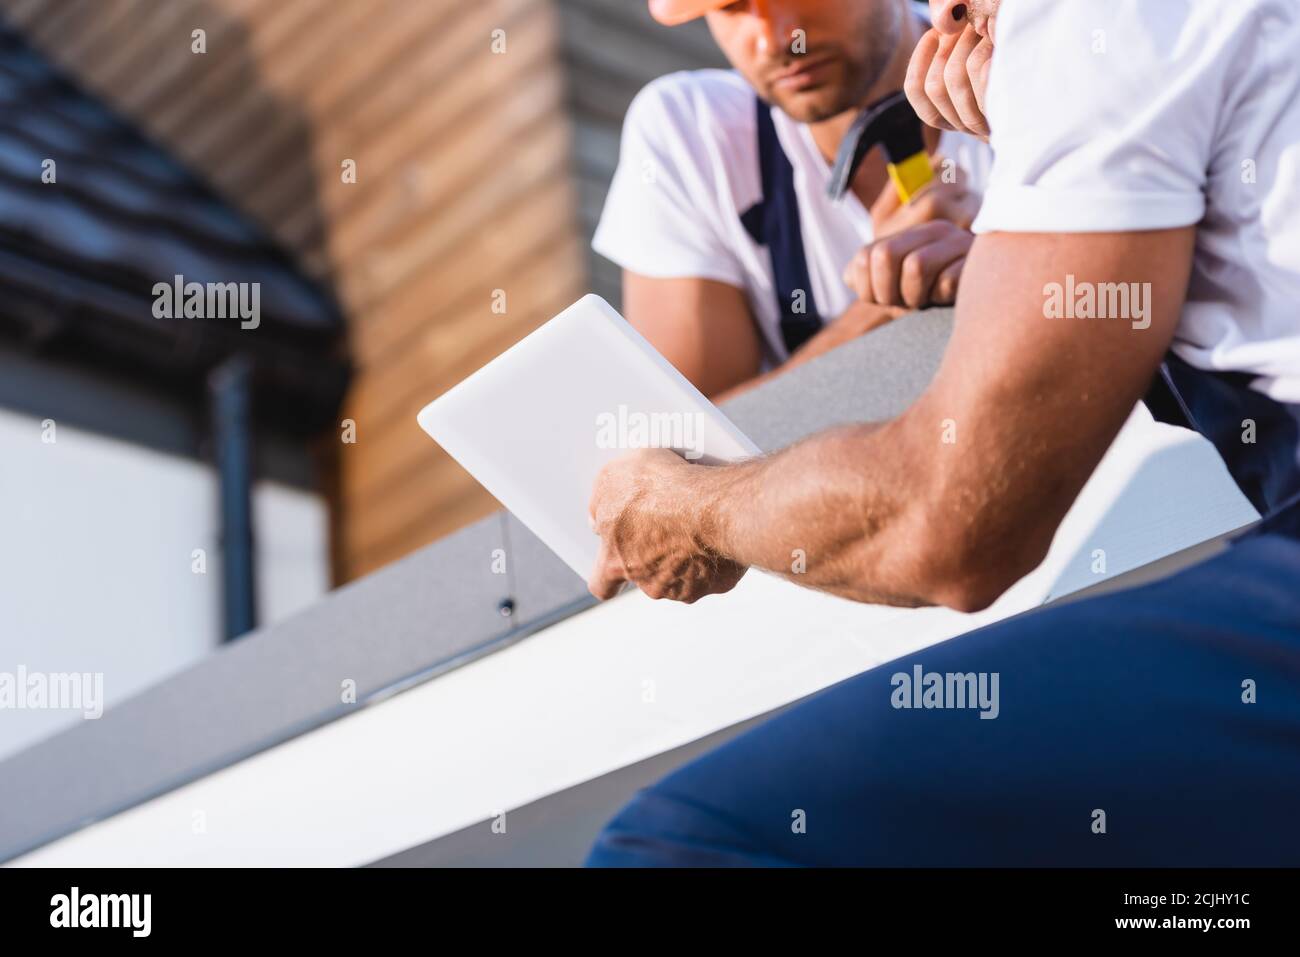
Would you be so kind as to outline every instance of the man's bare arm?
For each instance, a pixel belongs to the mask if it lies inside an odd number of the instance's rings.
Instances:
[[[743,291],[721,282],[695,278],[655,279],[624,271],[624,311],[628,321],[704,394],[719,403],[734,397],[904,314],[905,309],[859,301],[818,332],[782,365],[761,375],[761,339]]]
[[[905,314],[908,310],[904,308],[859,300],[853,303],[837,318],[826,324],[781,365],[713,397],[716,402],[721,403],[759,386],[843,345],[860,337]]]
[[[651,278],[624,270],[623,279],[623,309],[627,320],[704,395],[713,397],[757,376],[761,366],[761,343],[744,292],[723,282],[697,278]]]
[[[967,611],[984,607],[1041,561],[1060,521],[1144,391],[1170,343],[1183,303],[1190,270],[1194,229],[1140,233],[1069,235],[992,234],[976,240],[959,295],[955,330],[940,370],[923,396],[898,419],[878,426],[852,426],[820,434],[781,453],[736,466],[703,469],[651,455],[612,465],[597,483],[592,512],[606,548],[590,586],[599,597],[627,577],[649,592],[688,601],[733,586],[739,569],[755,565],[848,598],[904,604],[942,604]],[[1044,288],[1072,276],[1075,284],[1138,283],[1146,320],[1046,318]],[[795,549],[806,555],[806,572],[789,574]]]

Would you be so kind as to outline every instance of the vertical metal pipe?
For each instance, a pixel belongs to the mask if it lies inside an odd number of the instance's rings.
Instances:
[[[252,520],[252,438],[251,434],[252,364],[246,357],[237,356],[227,360],[210,373],[208,381],[214,449],[219,481],[220,531],[221,536],[224,640],[229,642],[255,628],[255,579]]]

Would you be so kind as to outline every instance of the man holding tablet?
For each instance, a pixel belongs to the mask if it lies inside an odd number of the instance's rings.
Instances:
[[[918,111],[946,127],[975,129],[986,119],[996,157],[960,292],[953,338],[932,386],[895,421],[829,430],[770,457],[708,469],[661,451],[640,452],[606,468],[590,504],[603,552],[589,584],[604,599],[628,579],[652,596],[689,601],[730,588],[751,565],[782,574],[795,547],[808,556],[799,583],[862,601],[982,609],[1042,559],[1059,522],[1136,403],[1152,389],[1154,405],[1205,433],[1265,520],[1218,556],[1150,586],[1043,610],[970,633],[914,656],[926,672],[1001,675],[999,718],[975,721],[967,710],[899,710],[887,664],[832,687],[643,791],[600,835],[591,864],[1142,865],[1298,865],[1300,854],[1300,526],[1300,61],[1300,6],[1280,0],[1006,0],[1002,3],[931,0],[935,31],[918,44],[907,89]],[[1054,310],[1047,290],[1067,286],[1095,304],[1123,287],[1144,289],[1147,317]],[[807,828],[791,829],[792,810],[803,809]]]

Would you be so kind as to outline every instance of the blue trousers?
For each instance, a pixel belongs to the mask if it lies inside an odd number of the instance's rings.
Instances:
[[[644,789],[605,827],[589,855],[588,866],[1239,866],[1300,865],[1300,537],[1264,529],[1212,559],[1153,585],[1042,610],[982,629],[838,683]],[[918,663],[925,673],[998,673],[998,717],[982,720],[973,708],[900,708],[898,672],[911,674]]]

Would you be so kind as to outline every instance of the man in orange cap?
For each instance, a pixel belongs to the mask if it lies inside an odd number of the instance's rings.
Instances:
[[[703,392],[716,397],[753,383],[759,376],[805,361],[912,309],[953,301],[979,201],[978,190],[991,158],[986,145],[971,134],[925,129],[914,119],[916,140],[934,155],[940,176],[907,203],[902,202],[880,149],[868,152],[839,200],[828,195],[833,163],[852,124],[865,108],[902,89],[911,52],[926,29],[924,5],[902,0],[737,0],[650,0],[650,11],[659,22],[672,26],[702,16],[734,69],[680,72],[654,81],[636,97],[625,120],[619,165],[592,245],[624,270],[624,311],[630,321]]]
[[[712,10],[726,6],[731,0],[650,0],[649,6],[652,16],[659,22],[669,26],[679,25],[703,15]]]

